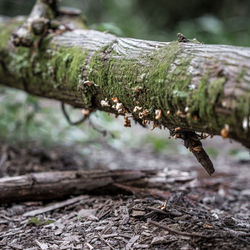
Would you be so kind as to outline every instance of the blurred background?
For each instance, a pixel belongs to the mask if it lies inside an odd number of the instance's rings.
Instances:
[[[85,17],[89,28],[112,33],[121,36],[151,40],[166,41],[176,40],[176,33],[180,32],[189,38],[195,38],[204,43],[217,44],[227,44],[243,46],[250,46],[250,0],[224,0],[218,1],[192,0],[188,1],[184,0],[167,1],[161,0],[156,1],[146,0],[62,0],[60,5],[74,7],[80,9]],[[104,137],[87,122],[79,126],[69,126],[63,115],[58,102],[38,98],[16,90],[0,87],[0,138],[14,143],[19,142],[35,141],[47,145],[56,144],[71,145],[75,144],[84,145],[91,142],[97,150],[101,150],[101,142],[105,141],[110,146],[119,150],[130,148],[138,150],[143,146],[158,154],[193,157],[180,142],[169,140],[167,131],[143,129],[134,124],[132,128],[124,128],[122,119],[116,119],[111,115],[100,112],[92,113],[90,119],[94,126],[108,131],[108,135]],[[220,138],[205,141],[207,152],[215,160],[219,161],[219,156],[230,156],[230,160],[250,161],[249,152],[235,142],[224,141]],[[0,0],[0,15],[10,16],[29,15],[35,0]],[[81,111],[67,107],[68,111],[72,117],[72,121],[81,118]],[[84,148],[82,153],[88,153],[88,149]]]
[[[219,1],[209,0],[192,0],[188,1],[184,0],[167,1],[161,0],[156,1],[142,0],[61,0],[61,5],[75,7],[81,9],[88,22],[90,28],[101,30],[107,30],[120,36],[125,36],[149,40],[150,39],[154,40],[167,41],[176,39],[176,33],[180,32],[191,38],[195,37],[200,41],[207,43],[230,44],[244,46],[249,46],[250,42],[250,0],[223,0]],[[19,15],[28,15],[35,1],[36,0],[0,0],[0,15],[14,16]]]

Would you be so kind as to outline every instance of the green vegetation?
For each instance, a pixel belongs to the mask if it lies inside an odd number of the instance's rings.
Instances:
[[[13,31],[13,29],[17,27],[23,23],[23,21],[19,20],[14,21],[16,22],[10,22],[8,26],[1,24],[1,21],[0,24],[0,31],[1,29],[0,36],[0,50],[6,47],[7,44],[9,40],[11,32]]]
[[[52,223],[53,223],[53,221],[48,219],[49,220],[40,219],[37,217],[32,217],[28,220],[27,224],[38,227],[44,225],[48,225]]]
[[[210,157],[212,157],[216,158],[219,154],[219,150],[217,148],[213,147],[206,147],[206,151]]]
[[[153,54],[146,57],[138,58],[133,64],[117,59],[113,53],[111,56],[111,60],[106,64],[98,51],[91,59],[89,66],[88,80],[95,80],[95,82],[106,94],[107,98],[111,99],[112,97],[119,96],[121,101],[131,113],[133,109],[134,102],[136,99],[139,103],[138,105],[148,109],[152,118],[154,115],[154,109],[162,109],[164,113],[173,109],[177,110],[182,102],[186,102],[187,93],[186,92],[190,83],[190,78],[185,69],[189,66],[190,58],[180,58],[180,62],[181,66],[171,70],[171,65],[181,50],[181,48],[177,42],[173,42]],[[163,103],[159,102],[164,99]],[[146,69],[145,65],[149,65]],[[126,98],[130,96],[133,98]],[[169,96],[173,94],[175,96]],[[165,91],[160,90],[165,89]]]
[[[178,149],[177,145],[175,144],[170,140],[169,140],[167,136],[165,137],[161,137],[151,133],[152,134],[147,134],[146,138],[143,140],[143,144],[146,143],[146,145],[150,146],[153,148],[154,152],[159,153],[167,153],[165,154],[171,153],[175,153]]]
[[[237,149],[232,149],[230,150],[229,151],[229,155],[235,160],[245,162],[245,161],[248,162],[250,161],[250,154],[249,152]]]

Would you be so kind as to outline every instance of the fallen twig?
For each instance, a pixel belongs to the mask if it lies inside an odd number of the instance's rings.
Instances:
[[[54,210],[60,208],[73,204],[79,201],[90,197],[88,196],[81,195],[81,196],[76,197],[69,199],[65,201],[54,203],[56,204],[49,205],[45,207],[27,212],[24,214],[22,215],[25,217],[32,217],[37,215],[40,214]]]
[[[182,232],[171,228],[165,225],[163,225],[155,221],[149,220],[148,219],[148,223],[154,225],[158,227],[166,230],[172,233],[184,236],[193,237],[198,237],[209,238],[213,238],[214,236],[205,235],[196,233],[192,233]]]
[[[154,212],[162,214],[167,215],[167,211],[166,213],[164,210],[153,207],[148,207],[146,208]]]

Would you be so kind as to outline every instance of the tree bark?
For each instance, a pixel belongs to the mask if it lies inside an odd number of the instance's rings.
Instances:
[[[163,197],[165,192],[158,190],[155,194],[153,189],[146,190],[145,188],[150,188],[148,182],[148,178],[157,175],[157,171],[123,170],[117,170],[111,171],[70,171],[58,172],[60,171],[36,173],[13,177],[0,178],[0,203],[6,203],[15,201],[46,200],[58,199],[72,195],[87,194],[102,194],[121,193],[121,190],[126,193],[130,193],[134,191],[139,194],[145,193]],[[133,188],[132,186],[139,186],[142,188]]]
[[[221,135],[237,140],[250,149],[250,48],[221,45],[206,45],[193,40],[186,42],[173,41],[169,42],[146,41],[129,38],[120,38],[113,35],[96,31],[79,29],[64,30],[48,28],[47,33],[30,47],[16,47],[10,40],[11,35],[23,21],[16,19],[7,19],[0,24],[0,82],[7,86],[22,89],[32,94],[44,97],[56,99],[80,108],[84,108],[93,111],[97,109],[126,116],[125,125],[129,126],[128,120],[132,117],[144,124],[154,121],[154,126],[163,126],[168,128],[178,137],[182,138],[181,132],[191,131],[204,132],[215,135]]]

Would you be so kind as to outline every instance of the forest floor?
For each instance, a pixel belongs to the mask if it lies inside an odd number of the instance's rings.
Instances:
[[[250,249],[250,206],[249,202],[250,194],[250,187],[249,160],[237,160],[233,161],[224,156],[217,158],[215,163],[216,171],[212,177],[208,176],[200,166],[190,157],[174,155],[169,156],[156,154],[149,149],[118,151],[104,143],[101,148],[97,149],[94,144],[86,146],[88,152],[85,156],[75,147],[68,148],[60,146],[49,148],[34,144],[28,145],[12,145],[1,142],[0,147],[0,177],[20,175],[33,172],[90,169],[159,169],[158,179],[164,179],[164,185],[160,185],[150,192],[146,189],[141,188],[139,193],[131,186],[131,192],[99,195],[89,194],[84,194],[77,197],[66,197],[62,200],[46,201],[34,201],[16,202],[0,205],[0,249],[24,249],[28,250],[43,249],[202,249]],[[42,208],[50,208],[48,212],[38,213],[32,217],[27,216],[27,212],[35,211]],[[161,195],[156,194],[158,190]]]

